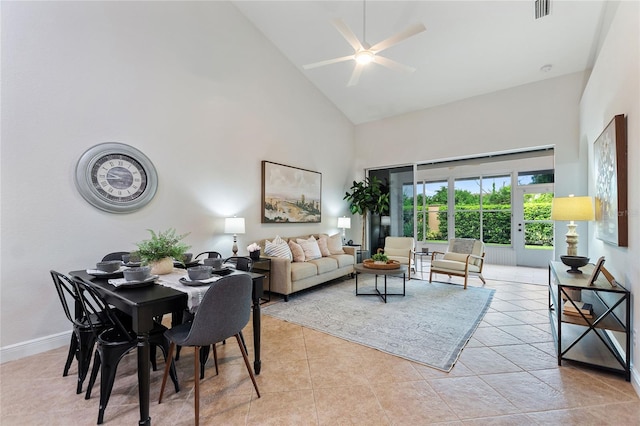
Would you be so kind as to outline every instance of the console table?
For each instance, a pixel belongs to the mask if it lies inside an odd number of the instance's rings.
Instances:
[[[619,284],[613,287],[605,277],[601,276],[591,285],[588,281],[595,266],[590,264],[582,268],[582,274],[566,273],[567,266],[560,262],[552,261],[549,264],[549,293],[548,298],[551,327],[557,351],[558,365],[567,360],[621,374],[630,382],[630,292]],[[592,305],[593,314],[589,317],[583,314],[569,315],[563,313],[564,300],[574,302],[578,299]]]

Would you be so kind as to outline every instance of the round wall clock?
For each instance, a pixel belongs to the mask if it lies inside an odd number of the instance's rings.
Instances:
[[[104,211],[115,213],[128,213],[139,209],[151,201],[157,191],[157,173],[150,159],[136,148],[120,143],[110,142],[96,145],[88,149],[80,158],[76,166],[75,181],[80,194],[92,205]]]

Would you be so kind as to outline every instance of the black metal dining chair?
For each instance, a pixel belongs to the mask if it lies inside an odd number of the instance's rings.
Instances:
[[[166,337],[170,340],[169,357],[172,356],[176,345],[194,347],[194,377],[195,387],[194,402],[195,422],[196,426],[199,424],[199,383],[200,349],[224,340],[233,336],[237,341],[247,369],[257,394],[260,398],[260,393],[248,357],[245,347],[241,342],[242,330],[248,322],[250,317],[251,305],[252,280],[248,274],[235,274],[224,277],[210,285],[201,302],[195,314],[193,321],[173,327],[165,332]],[[166,364],[158,403],[162,402],[163,395],[170,364]],[[217,366],[217,355],[214,349],[214,355]]]
[[[120,252],[115,252],[109,253],[103,257],[102,261],[120,260],[121,262],[123,255],[127,255],[131,253],[130,252],[124,251],[118,251]]]
[[[234,266],[238,270],[246,272],[251,272],[253,267],[253,259],[247,256],[232,256],[224,260],[223,264],[230,264]]]
[[[101,331],[107,327],[102,318],[94,315],[89,321],[82,310],[80,310],[80,299],[74,286],[72,279],[61,273],[51,269],[50,273],[67,319],[72,323],[73,329],[67,358],[63,372],[63,376],[67,376],[74,357],[76,358],[78,363],[77,394],[82,392],[83,383],[87,375],[91,361],[91,357],[96,340],[94,330]]]
[[[104,415],[111,393],[115,379],[118,365],[122,357],[138,346],[137,337],[128,323],[131,317],[122,316],[120,312],[110,307],[95,288],[81,280],[73,280],[74,287],[78,296],[84,314],[88,321],[97,343],[92,370],[86,392],[85,399],[90,399],[92,388],[100,370],[100,398],[97,424],[103,424]],[[163,325],[156,323],[154,329],[149,332],[149,345],[161,348],[171,376],[176,392],[180,391],[174,361],[168,356],[169,348],[169,342],[164,333],[168,330]],[[98,317],[103,318],[107,328],[94,326],[92,319]]]
[[[193,259],[196,260],[201,256],[204,255],[207,255],[206,258],[221,258],[223,257],[219,252],[215,251],[205,251],[200,253]]]

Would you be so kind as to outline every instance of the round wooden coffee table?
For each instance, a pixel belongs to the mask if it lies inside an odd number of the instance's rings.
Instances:
[[[406,265],[400,265],[400,267],[396,269],[377,269],[366,267],[361,263],[357,263],[354,267],[356,274],[355,280],[356,288],[356,296],[378,296],[387,304],[387,296],[405,296],[406,292],[406,275],[407,269]],[[375,292],[369,293],[358,293],[358,274],[375,274]],[[387,276],[395,276],[399,277],[402,276],[403,282],[402,289],[402,293],[388,293],[387,280]],[[378,287],[378,276],[384,276],[384,291],[380,291]]]

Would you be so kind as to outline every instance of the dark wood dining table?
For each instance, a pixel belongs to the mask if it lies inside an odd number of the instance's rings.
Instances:
[[[138,288],[117,288],[109,283],[108,279],[91,275],[85,270],[79,270],[68,273],[74,278],[82,281],[96,288],[107,302],[132,317],[132,327],[138,338],[137,351],[138,377],[140,416],[139,425],[151,425],[151,420],[149,412],[150,376],[150,363],[149,332],[153,327],[154,318],[171,312],[174,324],[181,319],[182,314],[187,307],[187,294],[173,288],[157,284]],[[261,370],[260,349],[260,299],[263,295],[263,285],[264,275],[253,273],[248,273],[252,276],[253,286],[252,298],[254,341],[254,371],[257,376]],[[235,270],[233,273],[246,273]]]

